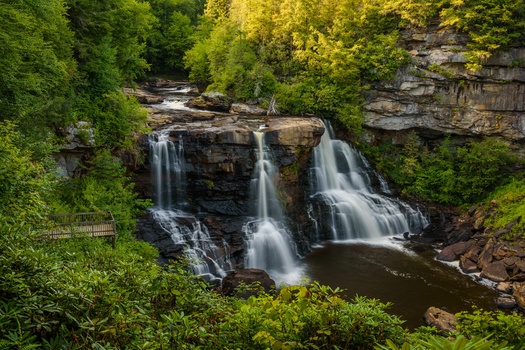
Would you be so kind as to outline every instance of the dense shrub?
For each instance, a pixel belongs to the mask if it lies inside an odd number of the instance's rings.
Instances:
[[[458,147],[451,146],[449,137],[442,143],[432,148],[424,147],[418,137],[416,133],[412,133],[402,149],[386,145],[364,151],[374,159],[379,169],[387,174],[397,184],[401,187],[404,193],[427,199],[438,203],[458,205],[472,204],[484,200],[487,193],[509,181],[514,167],[519,159],[507,143],[496,139],[488,138],[478,142],[471,142],[464,146]]]

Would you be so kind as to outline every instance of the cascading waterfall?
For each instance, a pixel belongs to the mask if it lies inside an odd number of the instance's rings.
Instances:
[[[246,266],[250,268],[258,268],[266,270],[275,280],[280,278],[277,276],[289,275],[296,271],[293,245],[289,234],[283,223],[283,211],[275,190],[273,179],[276,173],[276,167],[271,163],[269,151],[264,144],[264,132],[255,132],[254,134],[257,144],[257,153],[258,159],[251,184],[252,188],[252,195],[256,197],[257,219],[246,224],[244,229],[247,237],[248,252],[246,258]],[[283,280],[288,279],[284,276]]]
[[[155,181],[154,186],[154,206],[151,210],[152,216],[161,228],[169,234],[175,244],[182,246],[193,271],[197,275],[202,276],[209,280],[225,277],[226,271],[232,269],[226,244],[221,251],[213,242],[206,227],[197,218],[179,209],[186,199],[185,192],[185,183],[184,150],[182,140],[175,144],[169,138],[169,130],[157,135],[151,135],[149,139],[152,177]]]
[[[175,199],[175,204],[180,204],[185,198],[185,174],[183,152],[183,142],[181,140],[176,144],[169,140],[169,131],[164,131],[163,133],[149,136],[149,143],[150,149],[152,178],[155,180],[154,185],[154,202],[157,207],[165,209],[173,206]]]
[[[371,239],[409,232],[416,233],[429,223],[421,212],[398,200],[387,196],[390,192],[386,183],[371,167],[364,157],[356,150],[347,143],[333,138],[333,131],[329,123],[325,123],[326,131],[322,137],[320,143],[314,150],[314,166],[312,170],[313,179],[313,198],[318,199],[328,207],[328,219],[332,234],[332,239],[337,240],[364,239]],[[375,193],[369,173],[379,180],[382,193]]]

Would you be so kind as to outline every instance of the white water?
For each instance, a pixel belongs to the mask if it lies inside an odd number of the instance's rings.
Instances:
[[[255,132],[254,135],[257,142],[257,153],[258,157],[252,182],[252,193],[257,199],[257,219],[246,224],[244,228],[247,238],[248,251],[246,256],[245,265],[249,268],[258,268],[266,270],[269,274],[278,284],[282,282],[289,283],[299,282],[300,272],[296,266],[294,249],[290,235],[283,223],[283,211],[277,196],[273,180],[276,174],[276,167],[272,164],[268,150],[264,144],[264,132]]]
[[[376,239],[386,236],[390,236],[406,232],[417,233],[428,224],[427,220],[419,211],[412,208],[407,204],[386,195],[391,193],[385,181],[375,173],[366,160],[359,152],[345,142],[333,138],[333,131],[330,124],[326,123],[326,131],[322,137],[321,142],[314,150],[314,165],[312,173],[314,186],[312,198],[319,200],[328,207],[328,216],[321,219],[328,220],[333,240]],[[377,176],[383,194],[374,191],[369,174]]]
[[[174,244],[182,246],[185,256],[188,260],[193,271],[196,275],[205,277],[208,281],[226,277],[226,271],[232,269],[227,245],[223,245],[223,249],[218,248],[212,240],[206,227],[197,218],[179,209],[186,199],[185,192],[185,172],[184,149],[182,139],[175,144],[169,138],[169,130],[157,135],[151,135],[149,140],[152,177],[155,181],[154,206],[151,210],[152,216],[162,230],[169,234]]]
[[[149,143],[150,149],[152,178],[155,180],[154,185],[154,190],[155,196],[153,200],[156,206],[160,208],[171,208],[173,204],[174,199],[177,204],[185,199],[185,167],[183,155],[183,144],[181,140],[176,144],[169,140],[169,131],[164,131],[163,133],[149,136]]]

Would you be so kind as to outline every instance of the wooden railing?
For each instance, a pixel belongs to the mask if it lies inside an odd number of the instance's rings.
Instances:
[[[95,212],[64,214],[56,214],[48,215],[48,219],[52,222],[53,228],[47,232],[47,237],[54,239],[80,237],[111,237],[113,240],[113,247],[115,244],[115,240],[117,235],[115,221],[111,212],[107,211],[108,212]]]

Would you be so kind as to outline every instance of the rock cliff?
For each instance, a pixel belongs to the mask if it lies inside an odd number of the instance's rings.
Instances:
[[[265,142],[272,152],[275,164],[279,169],[279,177],[277,183],[279,197],[285,208],[299,253],[304,254],[310,247],[308,237],[312,223],[308,218],[305,209],[309,193],[307,177],[298,174],[306,174],[312,148],[318,145],[324,132],[324,126],[321,120],[314,118],[253,116],[205,111],[188,110],[164,111],[150,108],[150,125],[156,133],[163,132],[169,134],[169,138],[175,143],[182,144],[184,149],[187,205],[206,226],[215,244],[221,248],[226,242],[230,254],[238,267],[242,266],[244,253],[244,240],[242,228],[248,217],[255,215],[250,196],[250,184],[257,159],[255,138],[253,132],[261,128],[265,133]],[[175,245],[149,218],[145,218],[139,228],[139,237],[156,244],[165,258],[174,258],[182,248]],[[152,181],[148,161],[133,179],[143,197],[152,198]],[[144,135],[141,142],[143,150],[149,154],[148,136]]]
[[[466,69],[464,52],[469,39],[466,35],[433,25],[423,29],[408,29],[402,32],[403,45],[412,56],[412,63],[398,71],[394,81],[375,83],[366,95],[365,110],[365,125],[375,134],[378,130],[396,132],[417,128],[423,136],[438,137],[445,133],[469,137],[488,136],[500,136],[512,141],[521,141],[525,139],[525,48],[517,48],[491,57],[481,70],[474,72]]]

